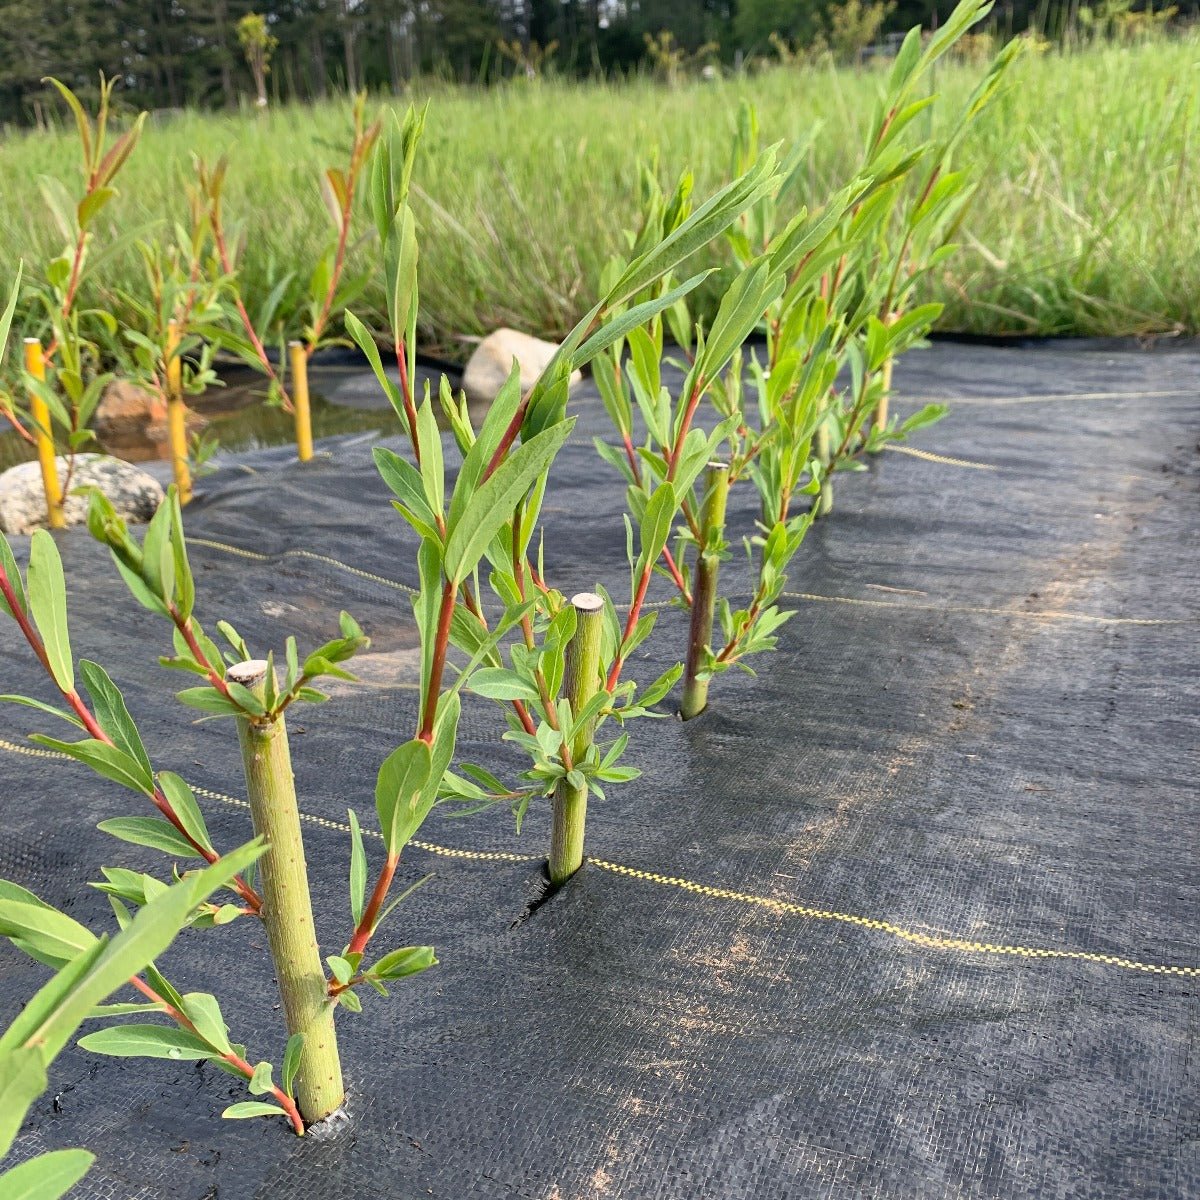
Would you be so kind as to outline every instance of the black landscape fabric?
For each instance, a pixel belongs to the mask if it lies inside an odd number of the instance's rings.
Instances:
[[[723,675],[702,718],[638,724],[630,757],[645,774],[589,808],[589,865],[559,893],[538,906],[548,807],[534,808],[519,838],[506,811],[454,820],[437,810],[403,860],[401,884],[435,873],[386,926],[378,947],[433,942],[442,963],[339,1021],[351,1099],[346,1120],[321,1136],[295,1139],[281,1121],[222,1121],[218,1112],[246,1092],[211,1066],[63,1054],[16,1147],[19,1155],[79,1144],[99,1155],[80,1200],[584,1200],[791,1200],[795,1198],[1194,1197],[1200,1194],[1200,895],[1196,830],[1200,700],[1196,668],[1200,353],[1094,345],[1015,349],[939,344],[897,367],[901,412],[930,397],[952,400],[951,417],[919,435],[920,454],[887,451],[864,473],[838,476],[835,513],[811,532],[789,583],[797,613],[758,676]],[[338,685],[333,703],[293,715],[291,729],[324,952],[337,952],[348,934],[346,807],[371,820],[377,764],[414,729],[417,644],[409,604],[416,550],[359,440],[340,441],[306,467],[265,451],[209,477],[187,515],[203,620],[230,619],[257,650],[322,641],[346,607],[375,639],[357,685]],[[199,786],[214,836],[227,847],[249,835],[233,726],[194,718],[170,698],[181,681],[153,661],[171,646],[162,622],[132,604],[105,552],[77,530],[62,538],[76,653],[102,660],[124,690],[156,762]],[[139,811],[136,799],[73,764],[28,753],[37,713],[0,711],[0,872],[98,927],[110,926],[105,899],[85,885],[108,863],[163,870],[163,859],[95,833],[98,820]],[[606,424],[588,384],[573,403],[581,418],[546,506],[546,570],[557,587],[627,589],[620,488],[589,442]],[[284,1037],[262,930],[246,922],[185,935],[161,964],[180,990],[217,992],[236,1039],[278,1064]],[[461,754],[495,768],[515,766],[490,704],[467,702]],[[7,1023],[46,973],[5,944],[0,950],[0,1015]],[[645,683],[683,651],[684,617],[669,607],[632,676]],[[48,694],[12,624],[3,625],[3,690]],[[730,501],[732,526],[746,528],[754,507],[744,488]],[[747,578],[735,559],[725,579],[743,593]]]

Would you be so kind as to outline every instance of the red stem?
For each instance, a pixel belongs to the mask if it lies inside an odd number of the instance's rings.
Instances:
[[[684,581],[669,547],[664,547],[663,554],[663,560],[676,586],[689,606],[692,602],[692,597]],[[629,434],[623,431],[622,438],[624,449],[636,484],[640,485],[641,481],[640,465],[636,456],[636,452]]]
[[[527,398],[520,405],[514,414],[481,478],[481,484],[489,479],[501,463],[508,452],[520,431],[526,412]]]
[[[444,672],[456,592],[452,581],[446,578],[443,585],[433,657],[424,705],[422,725],[417,737],[428,744],[432,744],[438,697]]]
[[[71,312],[81,278],[82,261],[87,237],[86,231],[81,230],[76,243],[68,285],[61,311],[61,315],[64,323]],[[45,358],[50,359],[56,352],[59,346],[58,338],[54,338],[45,353]],[[87,194],[92,190],[89,186]]]
[[[162,1005],[167,1015],[185,1030],[206,1041],[187,1016],[135,975],[128,982],[154,1003]],[[296,1102],[277,1086],[272,1085],[271,1093],[284,1109],[296,1133],[302,1137],[305,1130]],[[254,1074],[254,1067],[245,1059],[232,1052],[220,1054],[220,1058],[250,1080]]]
[[[169,615],[196,660],[207,668],[207,679],[226,699],[232,699],[227,684],[222,676],[207,658],[199,644],[193,630],[190,618],[183,617],[174,605],[168,605]]]
[[[405,342],[402,339],[395,343],[394,350],[399,372],[402,397],[406,419],[408,423],[410,439],[418,466],[420,466],[421,454],[417,430],[417,413],[408,372]]]
[[[25,428],[16,415],[11,409],[2,409],[0,412],[9,423],[17,434],[30,445],[36,445],[36,438]]]
[[[640,485],[641,481],[640,463],[637,458],[635,449],[630,436],[628,432],[622,432],[622,439],[627,459],[629,462],[635,483]]]
[[[698,379],[689,398],[674,444],[667,456],[668,467],[667,480],[673,481],[684,442],[688,433],[704,389],[704,379]],[[630,608],[622,638],[623,645],[634,631],[639,620],[653,570],[653,563],[648,563],[642,573]],[[615,691],[625,660],[619,649],[610,670],[606,686],[609,692]]]
[[[85,729],[92,738],[110,746],[115,744],[100,726],[76,689],[64,689],[57,683],[41,638],[21,608],[6,572],[0,567],[0,590],[27,642],[62,696],[79,718]],[[159,811],[204,859],[211,864],[221,857],[214,851],[203,846],[189,834],[163,791],[156,786],[150,800]],[[233,880],[233,888],[257,914],[261,908],[261,900],[257,893],[245,883],[240,875]]]
[[[698,378],[694,386],[692,393],[688,400],[680,427],[673,446],[668,456],[668,464],[667,481],[673,481],[684,442],[689,431],[704,390],[704,378]]]
[[[283,397],[285,410],[290,412],[292,407],[290,399],[280,383],[278,377],[267,353],[254,327],[253,323],[243,302],[240,291],[235,285],[232,290],[235,303],[245,332],[268,378],[279,386]],[[224,232],[217,214],[213,212],[210,224],[222,269],[226,275],[232,278],[234,274],[225,239]]]
[[[306,353],[310,358],[315,350],[331,311],[344,266],[344,262],[352,211],[355,181],[352,176],[347,182],[347,201],[343,210],[334,265],[330,281],[321,309],[313,326],[312,335]]]
[[[669,547],[664,546],[662,557],[665,565],[686,604],[690,606],[693,599],[692,595],[687,587],[680,570]]]
[[[622,639],[622,644],[628,640],[636,627],[652,573],[652,565],[647,565],[641,577],[630,609]],[[610,693],[616,689],[625,660],[619,649],[611,668],[606,685]]]
[[[362,954],[371,936],[395,874],[399,861],[399,855],[389,853],[367,906],[344,954]]]

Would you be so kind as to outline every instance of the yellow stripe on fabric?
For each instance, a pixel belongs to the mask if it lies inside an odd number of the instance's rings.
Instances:
[[[278,558],[299,558],[322,563],[339,569],[357,577],[415,596],[418,590],[408,585],[353,566],[335,558],[303,549],[287,549],[274,555],[250,550],[212,539],[188,536],[188,545],[199,545],[255,561],[270,562]]]
[[[952,407],[963,405],[1007,405],[1059,401],[1114,401],[1130,399],[1151,399],[1196,397],[1200,392],[1200,388],[1184,389],[1166,389],[1124,392],[1095,392],[1030,394],[1011,396],[973,397],[935,397],[913,402],[920,403],[934,402]]]
[[[1200,977],[1200,967],[1146,962],[1127,957],[1093,952],[978,941],[960,937],[923,933],[885,920],[831,910],[705,884],[680,877],[661,874],[593,857],[587,860],[593,867],[625,877],[711,899],[734,902],[811,920],[837,923],[877,932],[926,949],[1034,960],[1072,961],[1118,968],[1126,971],[1187,978]],[[435,855],[464,861],[526,863],[543,861],[541,855],[522,855],[501,851],[476,851],[448,847],[422,840],[413,840],[408,844]],[[34,757],[73,761],[67,755],[37,747],[19,745],[0,738],[0,750]],[[346,823],[301,812],[301,819],[309,825],[349,834],[351,829]],[[195,794],[236,808],[249,809],[248,802],[210,789],[194,787]],[[381,834],[364,829],[366,835],[381,841]]]
[[[906,454],[923,460],[945,465],[982,470],[993,471],[1001,469],[994,464],[983,463],[941,455],[905,445],[885,444],[884,449],[888,451]]]
[[[799,592],[782,592],[782,596],[791,599],[816,602],[886,608],[892,609],[973,614],[1042,620],[1057,620],[1108,625],[1139,626],[1166,626],[1194,624],[1200,622],[1200,618],[1165,618],[1113,617],[1066,612],[1059,610],[1022,610],[980,606],[883,600]]]
[[[698,883],[687,879],[650,872],[599,859],[588,859],[591,865],[616,874],[714,899],[731,901],[814,920],[840,923],[884,933],[892,937],[924,948],[1032,959],[1070,960],[1117,967],[1130,971],[1187,977],[1200,977],[1200,967],[1148,963],[1120,956],[1089,952],[976,941],[958,937],[922,933],[884,920],[803,905],[768,897]]]

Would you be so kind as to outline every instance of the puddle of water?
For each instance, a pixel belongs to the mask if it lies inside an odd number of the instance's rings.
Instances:
[[[211,388],[202,395],[188,398],[188,407],[205,420],[204,431],[216,437],[221,450],[237,453],[294,442],[293,415],[263,403],[262,377],[247,369],[235,368],[221,372],[224,385]],[[372,373],[358,366],[314,365],[310,370],[310,407],[314,438],[369,432],[389,436],[403,431]],[[130,462],[169,461],[165,422],[150,425],[136,433],[99,439],[99,449]],[[0,434],[0,471],[34,458],[34,449],[10,429]],[[429,378],[436,395],[438,375],[422,368],[418,372],[418,381]],[[96,450],[96,442],[84,449]]]

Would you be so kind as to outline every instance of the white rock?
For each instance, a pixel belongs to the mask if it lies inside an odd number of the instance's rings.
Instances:
[[[108,497],[120,515],[133,522],[149,521],[164,497],[163,489],[153,477],[124,461],[108,456],[96,454],[79,454],[76,463],[64,509],[68,525],[85,522],[88,503],[87,497],[74,494],[78,488],[97,487]],[[0,530],[8,534],[23,535],[46,525],[46,506],[39,464],[35,461],[16,466],[0,474]],[[66,457],[58,457],[57,462],[60,485],[66,483],[68,464]]]
[[[462,387],[472,403],[491,403],[510,374],[514,358],[520,365],[521,388],[524,392],[533,385],[558,349],[558,344],[539,339],[509,328],[500,328],[481,341],[470,358],[463,374]],[[576,370],[571,377],[571,386],[576,385],[583,376]]]

